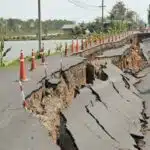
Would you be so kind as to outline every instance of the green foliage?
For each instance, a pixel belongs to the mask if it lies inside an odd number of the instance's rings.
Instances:
[[[104,22],[103,31],[105,34],[114,34],[119,33],[123,31],[130,30],[132,30],[132,28],[135,28],[141,24],[141,20],[139,20],[136,12],[132,10],[128,10],[125,5],[123,1],[118,1],[112,8],[109,15],[108,16],[104,18]],[[97,34],[101,34],[102,30],[102,23],[101,18],[96,18],[95,21],[85,24],[84,23],[85,29],[88,29],[92,34],[97,33]],[[81,31],[79,26],[76,32],[76,33],[81,34]],[[136,20],[135,18],[136,16]]]
[[[123,20],[124,19],[126,14],[126,10],[127,10],[123,1],[118,1],[113,7],[111,11],[111,16],[113,13],[113,19],[116,20]]]
[[[0,61],[2,67],[3,65],[3,56],[4,44],[4,40],[2,38],[0,45]]]
[[[6,19],[0,18],[0,35],[4,36],[5,35],[12,35],[10,36],[17,35],[34,35],[32,34],[36,35],[38,26],[38,20],[36,19],[37,20],[30,19],[26,21],[24,21],[19,19],[15,19],[9,18],[11,19]],[[65,20],[45,20],[47,21],[42,21],[42,28],[43,34],[48,35],[48,33],[51,33],[51,31],[56,31],[60,30],[63,25],[66,24],[71,24],[75,23],[73,21]]]
[[[0,45],[0,65],[3,66],[4,64],[3,59],[11,49],[12,48],[9,48],[4,51],[4,40],[2,38]]]
[[[55,52],[56,51],[57,52],[61,52],[63,47],[62,43],[58,43],[60,44],[56,44]]]

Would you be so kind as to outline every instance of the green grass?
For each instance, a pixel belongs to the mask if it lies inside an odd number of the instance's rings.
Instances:
[[[4,66],[0,66],[0,68],[7,68],[12,67],[19,66],[19,59],[15,59],[17,60],[9,61],[11,62],[4,61]]]
[[[4,66],[0,66],[0,68],[8,68],[15,67],[19,66],[20,62],[19,59],[15,59],[15,60],[9,62],[5,61],[4,62]],[[59,52],[54,52],[55,53],[51,53],[50,55],[48,55],[48,53],[45,53],[46,58],[47,56],[53,56],[58,55],[61,53]],[[31,56],[27,56],[26,58],[25,56],[25,61],[27,62],[31,62]],[[40,59],[37,55],[36,58],[36,60],[42,59],[41,58]]]

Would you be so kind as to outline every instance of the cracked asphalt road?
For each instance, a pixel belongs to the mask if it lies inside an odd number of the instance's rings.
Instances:
[[[15,68],[6,69],[2,68],[0,70],[0,85],[1,83],[0,90],[0,150],[48,150],[50,149],[55,150],[59,150],[59,147],[52,143],[49,136],[47,131],[36,118],[27,112],[22,108],[22,102],[19,84],[19,83],[15,81],[18,79],[18,69],[17,67]],[[24,86],[24,90],[26,97],[32,91],[38,88],[38,81],[40,81],[44,76],[44,67],[40,64],[37,69],[32,72],[28,72],[27,70],[27,75],[29,79],[29,81],[24,83],[23,86]],[[60,56],[53,56],[47,58],[48,68],[48,74],[50,74],[60,69]],[[72,57],[65,57],[63,60],[63,68],[66,69],[73,65],[80,63],[83,59],[84,58]]]

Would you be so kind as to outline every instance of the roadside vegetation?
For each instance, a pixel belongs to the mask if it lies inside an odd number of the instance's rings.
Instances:
[[[63,25],[68,24],[73,24],[76,22],[69,20],[50,20],[42,21],[42,39],[45,40],[54,39],[52,40],[63,39],[70,39],[80,37],[80,38],[86,36],[86,32],[87,30],[92,34],[101,34],[102,31],[110,34],[115,32],[117,33],[126,30],[131,30],[131,29],[144,26],[144,22],[143,21],[139,19],[138,15],[135,11],[127,9],[124,3],[125,2],[119,1],[113,6],[111,12],[110,10],[109,15],[104,18],[104,25],[102,28],[102,22],[100,17],[95,19],[93,22],[87,23],[82,22],[77,26],[74,28],[71,34],[63,34],[63,32],[61,29]],[[10,40],[16,41],[21,40],[37,40],[38,38],[37,28],[38,26],[38,20],[36,20],[30,19],[25,21],[18,19],[11,19],[13,18],[8,19],[0,18],[0,36],[1,38],[2,36],[5,41]]]
[[[92,35],[97,35],[106,34],[110,35],[120,33],[129,30],[131,30],[139,28],[143,28],[145,25],[145,23],[141,20],[136,12],[132,10],[127,9],[123,1],[119,1],[112,7],[111,11],[110,11],[108,16],[104,18],[104,22],[102,27],[102,22],[100,17],[95,19],[96,20],[90,23],[85,23],[83,22],[76,27],[74,31],[74,35],[79,36],[83,35],[81,36],[85,37],[86,35],[86,30],[89,30],[91,36]]]
[[[106,36],[116,35],[121,33],[127,31],[139,28],[143,28],[146,24],[140,19],[139,19],[138,15],[135,11],[127,9],[123,1],[118,1],[112,8],[108,16],[104,18],[104,20],[103,25],[101,18],[96,18],[93,22],[87,23],[82,22],[72,29],[72,32],[68,34],[63,34],[62,30],[61,29],[63,25],[68,24],[72,24],[76,23],[74,21],[64,20],[50,20],[42,21],[42,40],[47,40],[52,39],[50,40],[71,39],[87,39],[95,41],[102,38]],[[0,55],[0,61],[1,65],[0,66],[12,66],[20,64],[18,59],[11,62],[6,62],[5,63],[4,58],[11,49],[11,48],[5,50],[4,45],[4,41],[13,40],[17,41],[22,40],[37,40],[38,38],[37,30],[38,24],[38,20],[36,20],[30,19],[25,21],[18,19],[6,19],[0,18],[0,36],[1,40]],[[55,50],[56,52],[52,54],[51,53],[45,54],[49,56],[52,55],[59,54],[62,48],[62,46],[61,45],[57,45]],[[25,58],[29,61],[30,61],[30,57]],[[36,59],[39,59],[38,55],[37,55]]]
[[[0,62],[0,68],[3,67],[14,67],[19,65],[20,63],[20,62],[19,58],[16,59],[11,61],[7,61],[4,59],[6,55],[7,55],[10,50],[11,52],[11,48],[8,49],[3,52],[4,48],[4,45],[2,40],[1,42],[1,47],[0,54],[1,54],[0,56],[1,60],[0,58],[1,62],[0,60],[1,64]],[[45,52],[44,56],[46,57],[50,56],[59,55],[64,51],[61,42],[59,45],[58,43],[54,51],[52,52],[49,50]],[[27,56],[24,58],[27,63],[30,63],[32,60],[31,56]],[[38,51],[36,52],[35,53],[35,59],[37,60],[41,59],[41,58]]]

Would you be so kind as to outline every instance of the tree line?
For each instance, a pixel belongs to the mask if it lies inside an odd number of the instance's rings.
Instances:
[[[15,19],[11,19],[13,18],[8,19],[0,18],[0,34],[3,35],[16,35],[21,34],[19,35],[23,34],[21,35],[28,34],[35,34],[33,35],[37,34],[38,24],[38,20],[36,19],[37,20],[31,19],[27,20]],[[72,24],[75,22],[67,20],[63,20],[59,19],[61,20],[48,20],[42,21],[42,28],[43,34],[47,34],[52,32],[55,31],[60,30],[63,25],[66,24]]]
[[[76,27],[74,29],[72,33],[72,36],[81,36],[85,35],[87,30],[91,33],[101,33],[103,28],[104,33],[105,32],[118,32],[122,30],[126,29],[130,27],[139,27],[144,25],[144,21],[140,20],[136,12],[127,8],[123,1],[118,1],[112,8],[108,16],[104,17],[104,26],[102,26],[102,21],[101,17],[95,19],[93,22],[87,23],[82,22]],[[39,33],[37,32],[38,26],[38,20],[30,19],[25,21],[20,19],[11,19],[13,18],[8,19],[0,18],[0,36],[6,36],[8,37],[17,35],[18,37],[15,39],[19,40],[20,36],[25,35],[36,35]],[[69,20],[64,20],[58,19],[60,20],[48,20],[42,21],[42,31],[45,36],[44,38],[50,38],[47,36],[49,32],[50,33],[60,31],[61,27],[65,24],[73,24],[76,22]],[[60,37],[65,35],[59,35]],[[33,39],[38,37],[32,37]],[[27,37],[20,38],[23,39]],[[28,36],[27,39],[29,38]]]
[[[133,28],[139,27],[143,27],[145,25],[144,21],[140,19],[137,13],[138,12],[132,11],[134,10],[129,10],[126,6],[123,1],[118,1],[112,8],[110,12],[109,11],[109,15],[104,18],[104,24],[102,27],[102,21],[101,17],[95,19],[93,22],[89,23],[85,23],[83,22],[78,26],[74,29],[73,34],[77,36],[82,35],[80,34],[84,35],[85,34],[87,29],[92,33],[98,33],[98,34],[102,32],[119,32],[123,30],[127,30]]]

